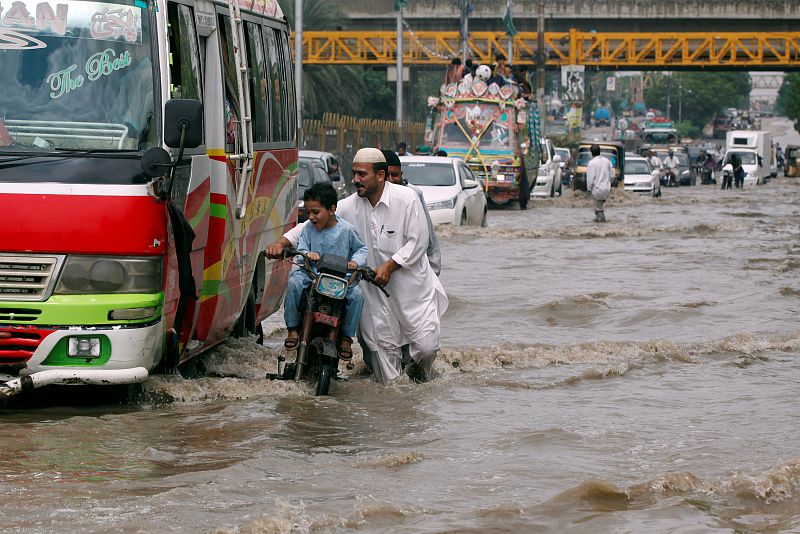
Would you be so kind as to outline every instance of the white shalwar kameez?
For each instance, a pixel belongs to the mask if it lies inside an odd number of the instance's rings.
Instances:
[[[368,199],[354,194],[338,202],[336,214],[355,227],[368,249],[367,265],[376,267],[391,259],[400,266],[392,275],[385,288],[390,295],[388,298],[377,288],[370,284],[362,284],[364,303],[360,323],[361,334],[372,354],[365,354],[365,359],[372,369],[378,382],[387,383],[401,374],[401,346],[408,343],[411,359],[426,370],[431,367],[439,349],[440,319],[447,309],[448,299],[441,284],[431,268],[426,255],[429,239],[427,225],[419,199],[414,191],[405,187],[386,182],[381,198],[373,209]],[[295,244],[293,229],[283,236]]]

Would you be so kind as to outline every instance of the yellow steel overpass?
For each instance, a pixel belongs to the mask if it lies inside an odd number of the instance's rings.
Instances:
[[[646,33],[624,32],[589,32],[573,30],[567,32],[546,32],[545,39],[548,67],[553,68],[565,65],[580,65],[602,69],[700,69],[785,70],[800,69],[800,32],[738,32],[726,33],[680,32]],[[396,61],[396,33],[388,31],[305,31],[303,35],[303,59],[305,64],[327,64],[394,65]],[[451,58],[460,56],[460,37],[458,32],[417,31],[404,33],[403,58],[405,65],[439,65],[449,63]],[[470,32],[468,56],[482,63],[493,63],[495,53],[507,51],[507,35],[503,32]],[[520,32],[514,39],[512,64],[535,64],[537,36],[536,32]]]

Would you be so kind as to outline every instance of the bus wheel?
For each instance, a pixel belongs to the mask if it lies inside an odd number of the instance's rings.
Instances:
[[[245,306],[235,324],[231,333],[234,337],[243,338],[256,333],[256,307],[255,288],[252,284]]]

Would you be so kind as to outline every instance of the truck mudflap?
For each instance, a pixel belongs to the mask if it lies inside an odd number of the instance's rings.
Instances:
[[[0,385],[0,399],[8,398],[22,392],[50,385],[120,385],[144,382],[148,376],[148,370],[142,366],[129,369],[115,370],[85,369],[58,369],[41,371],[10,380]]]

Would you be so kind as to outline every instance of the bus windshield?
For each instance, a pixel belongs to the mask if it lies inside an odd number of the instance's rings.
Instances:
[[[513,146],[513,119],[512,112],[507,109],[501,109],[497,104],[468,102],[457,104],[451,109],[445,111],[442,121],[442,133],[439,145],[443,147],[460,148],[470,148],[475,140],[478,151],[483,150],[510,150]]]
[[[114,4],[76,0],[0,0],[0,78],[4,82],[0,94],[0,149],[47,150],[62,149],[141,150],[155,144],[154,111],[154,84],[150,11],[141,0],[120,0]]]
[[[655,130],[645,131],[644,140],[643,138],[644,143],[653,144],[673,144],[677,143],[677,133],[673,130],[663,129],[661,130]]]

